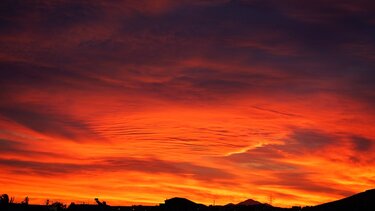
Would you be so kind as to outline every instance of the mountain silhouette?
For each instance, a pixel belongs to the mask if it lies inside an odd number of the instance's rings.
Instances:
[[[305,208],[302,210],[311,211],[347,211],[374,211],[375,209],[375,189],[371,189],[361,193],[359,193],[349,197],[335,201],[319,205],[312,207]]]
[[[259,202],[252,199],[248,199],[244,201],[237,204],[239,206],[247,206],[258,205],[263,204]]]
[[[165,210],[172,211],[193,211],[206,208],[206,206],[202,204],[198,204],[185,198],[174,197],[174,198],[169,199],[165,200],[165,202],[163,206],[165,207]]]
[[[223,206],[233,207],[231,206],[235,206],[237,205],[233,203],[229,203]]]

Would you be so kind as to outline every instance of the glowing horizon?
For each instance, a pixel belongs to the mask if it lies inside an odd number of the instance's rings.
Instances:
[[[156,204],[173,197],[184,197],[199,203],[221,205],[240,202],[250,198],[267,204],[272,195],[273,206],[314,205],[342,198],[375,187],[375,76],[374,72],[375,22],[371,1],[344,3],[334,0],[329,4],[322,0],[282,3],[278,1],[147,1],[139,0],[114,4],[97,1],[3,2],[4,13],[0,15],[0,175],[1,191],[15,197],[17,203],[27,195],[32,203],[43,203],[47,199],[53,201],[94,203],[93,199],[97,197],[111,205]]]

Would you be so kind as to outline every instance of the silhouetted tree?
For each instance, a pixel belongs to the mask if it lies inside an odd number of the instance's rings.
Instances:
[[[29,198],[27,195],[22,202],[21,203],[21,204],[28,205],[29,203]]]
[[[49,210],[54,211],[64,211],[62,210],[66,209],[66,205],[60,202],[55,202],[50,205],[49,206]]]
[[[109,209],[109,205],[107,205],[105,201],[101,202],[100,202],[98,198],[95,198],[95,200],[101,210],[105,210]]]
[[[6,194],[2,194],[0,197],[0,210],[8,210],[9,204],[9,196]]]
[[[100,206],[108,206],[105,201],[101,202],[100,202],[98,198],[95,198],[95,200],[99,207]]]
[[[8,205],[9,203],[9,196],[6,194],[2,194],[0,198],[0,204],[3,205]]]
[[[71,202],[69,206],[68,205],[67,210],[72,211],[76,211],[78,209],[75,203],[73,202]]]
[[[11,197],[9,203],[9,204],[13,204],[15,199],[15,197]]]
[[[77,205],[73,202],[72,201],[68,207],[68,209],[73,208]]]
[[[98,200],[100,199],[96,198],[94,199],[96,203],[100,206],[103,204]]]

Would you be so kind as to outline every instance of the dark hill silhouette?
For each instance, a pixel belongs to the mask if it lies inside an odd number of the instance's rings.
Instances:
[[[185,198],[175,197],[170,199],[165,200],[165,205],[178,205],[191,206],[195,206],[198,204],[194,202]]]
[[[207,207],[206,206],[202,204],[198,204],[185,198],[182,198],[177,197],[173,198],[165,200],[164,206],[165,210],[176,211],[189,211],[202,210]]]
[[[263,204],[259,202],[252,199],[248,199],[244,201],[237,204],[239,206],[247,206],[258,205]]]
[[[305,208],[302,210],[311,211],[364,211],[375,211],[375,189],[371,189],[361,193],[359,193],[349,197],[335,201],[319,205],[313,207]]]

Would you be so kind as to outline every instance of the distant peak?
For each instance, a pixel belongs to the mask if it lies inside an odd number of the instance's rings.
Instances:
[[[263,204],[259,202],[252,199],[248,199],[244,201],[237,204],[238,205],[245,206],[256,205]]]
[[[177,205],[175,204],[184,205],[195,205],[196,203],[188,199],[179,197],[176,197],[172,198],[165,200],[165,204],[173,204]]]
[[[190,200],[185,198],[179,197],[175,197],[165,200],[168,201],[186,201],[193,202]]]

